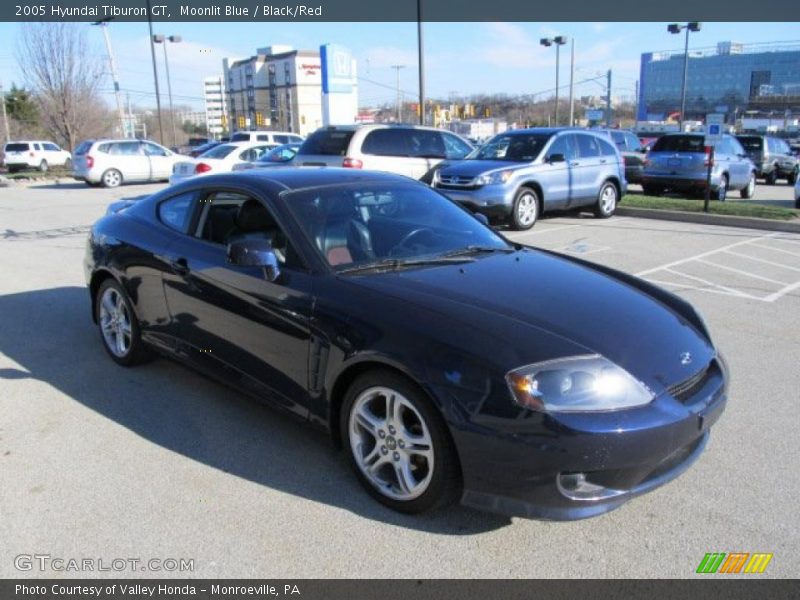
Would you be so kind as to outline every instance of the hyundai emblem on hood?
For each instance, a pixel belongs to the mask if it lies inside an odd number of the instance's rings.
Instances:
[[[692,357],[691,353],[687,352],[685,352],[680,355],[681,364],[683,365],[687,365],[691,363],[692,361]]]

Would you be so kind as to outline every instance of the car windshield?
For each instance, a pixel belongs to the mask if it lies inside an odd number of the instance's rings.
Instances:
[[[551,136],[544,134],[501,134],[492,139],[467,158],[475,160],[501,160],[513,162],[530,162],[536,159]]]
[[[338,271],[368,270],[369,266],[397,268],[413,263],[422,264],[470,260],[477,254],[512,251],[513,247],[491,229],[460,207],[426,186],[414,183],[362,183],[325,186],[284,193],[282,197],[301,228],[329,265]]]
[[[746,150],[751,151],[760,151],[763,147],[763,142],[762,138],[754,136],[750,137],[741,136],[737,136],[738,140]]]
[[[223,159],[233,152],[236,148],[238,147],[230,144],[224,144],[215,147],[201,154],[199,158]]]
[[[652,147],[652,152],[675,152],[698,153],[704,153],[705,141],[703,135],[667,135],[658,139]]]

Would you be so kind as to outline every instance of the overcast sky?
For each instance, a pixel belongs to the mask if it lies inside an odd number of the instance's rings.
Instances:
[[[555,49],[540,46],[539,38],[559,34],[574,37],[576,45],[576,81],[591,79],[612,68],[614,95],[633,97],[642,51],[683,50],[683,35],[670,35],[663,23],[430,23],[424,25],[427,95],[442,98],[477,93],[538,93],[555,87]],[[394,101],[396,80],[392,65],[407,65],[401,72],[401,89],[412,97],[418,93],[416,23],[154,23],[156,33],[180,34],[184,42],[168,47],[175,104],[189,104],[202,109],[202,78],[221,72],[222,57],[250,57],[257,47],[284,44],[300,49],[318,49],[321,43],[337,43],[350,47],[358,61],[361,106]],[[154,92],[146,23],[113,23],[109,28],[123,90],[129,91],[134,105],[154,106]],[[715,46],[720,40],[754,43],[800,40],[797,23],[703,23],[702,31],[690,35],[691,48]],[[17,67],[14,47],[21,30],[19,24],[1,23],[0,40],[12,42],[0,45],[0,80],[7,89],[11,83],[24,84],[24,79]],[[106,55],[100,29],[83,23],[93,52],[103,59]],[[601,94],[605,83],[586,82],[577,87],[578,95]],[[567,85],[569,75],[569,51],[566,45],[561,52],[561,85]],[[163,51],[157,46],[162,93],[166,92],[163,65]],[[111,100],[110,78],[102,87]]]

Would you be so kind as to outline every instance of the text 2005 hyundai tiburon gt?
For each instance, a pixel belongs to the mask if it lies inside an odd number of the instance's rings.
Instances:
[[[726,402],[726,367],[696,310],[678,297],[635,277],[570,257],[513,244],[433,188],[393,175],[343,169],[286,169],[204,177],[179,184],[136,203],[117,205],[92,227],[85,260],[92,312],[108,355],[122,366],[137,364],[155,353],[173,357],[327,431],[345,450],[361,483],[377,500],[394,509],[414,513],[456,501],[485,510],[544,519],[576,519],[601,514],[676,477],[699,455]]]

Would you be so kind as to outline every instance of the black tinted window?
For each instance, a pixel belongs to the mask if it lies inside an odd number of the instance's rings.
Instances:
[[[299,154],[344,156],[346,152],[354,132],[346,130],[318,130],[310,135],[303,144],[300,149]]]
[[[417,153],[421,152],[421,146],[419,136],[413,143],[407,130],[386,128],[388,129],[377,129],[368,133],[362,145],[361,151],[365,154],[384,156],[409,156],[416,151]]]
[[[79,144],[75,150],[75,155],[83,155],[88,152],[92,145],[92,141],[84,141]]]
[[[659,138],[652,147],[653,152],[690,152],[704,153],[704,136],[696,135],[669,135]]]
[[[515,162],[531,162],[537,158],[551,136],[544,134],[500,134],[489,141],[471,158],[487,160],[505,160]]]
[[[439,132],[424,130],[410,130],[406,132],[410,141],[410,155],[425,158],[446,158],[445,146],[441,135]]]
[[[236,133],[231,137],[230,141],[234,142],[239,141],[250,141],[250,134],[248,133]]]
[[[161,202],[158,206],[158,218],[163,224],[172,229],[182,233],[187,233],[190,222],[196,194],[192,192],[173,197]]]
[[[442,135],[445,147],[446,159],[459,159],[463,158],[473,150],[472,146],[463,141],[455,135],[444,133]]]
[[[268,142],[269,140],[269,135],[264,134],[260,134],[256,136],[256,141],[261,141]]]
[[[593,136],[582,134],[576,134],[578,150],[578,157],[583,158],[597,157],[601,154],[598,142],[599,140]]]
[[[10,143],[5,145],[5,152],[24,152],[29,150],[29,144],[23,143]]]
[[[280,144],[284,144],[289,143],[289,136],[287,135],[274,135],[272,140],[276,143]]]
[[[238,148],[238,147],[231,144],[222,144],[214,147],[204,153],[200,155],[200,158],[206,158],[221,159],[226,157],[232,152]]]
[[[749,151],[758,151],[762,150],[763,146],[763,140],[761,137],[753,136],[737,136],[738,141]]]

